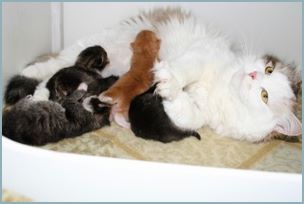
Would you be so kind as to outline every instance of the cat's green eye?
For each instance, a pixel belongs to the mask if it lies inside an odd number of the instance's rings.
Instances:
[[[267,104],[268,102],[268,92],[264,89],[262,89],[261,93],[261,97],[264,103]]]
[[[273,72],[274,68],[270,66],[267,66],[265,69],[265,74],[271,74]]]

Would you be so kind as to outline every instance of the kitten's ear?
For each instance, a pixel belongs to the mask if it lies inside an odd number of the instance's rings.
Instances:
[[[133,42],[131,43],[130,44],[131,48],[134,49],[135,43]]]
[[[159,39],[157,39],[157,50],[161,49],[160,48],[161,40]]]
[[[160,45],[161,41],[160,39],[157,39],[157,44]]]
[[[274,129],[274,131],[281,133],[288,136],[297,136],[302,134],[302,126],[301,122],[293,113],[289,113],[284,117],[279,120]]]

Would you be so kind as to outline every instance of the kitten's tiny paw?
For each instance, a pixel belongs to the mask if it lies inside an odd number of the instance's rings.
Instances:
[[[33,96],[31,95],[27,95],[25,98],[28,100],[32,100],[33,98]]]
[[[159,61],[161,62],[156,62],[154,66],[154,70],[156,71],[160,69],[170,69],[170,66],[168,62],[166,61]]]
[[[114,113],[114,119],[116,123],[122,127],[129,129],[130,129],[130,124],[123,115],[123,114],[116,113],[115,115]]]
[[[94,111],[91,103],[91,99],[93,98],[97,98],[97,96],[92,96],[85,98],[82,103],[82,104],[84,108],[85,109],[90,112],[93,112]]]
[[[87,91],[88,87],[89,86],[85,83],[83,82],[78,86],[77,90],[82,90]]]
[[[168,70],[164,69],[160,69],[156,72],[155,73],[155,79],[157,83],[157,88],[156,86],[155,92],[164,98],[170,100],[174,100],[178,94],[181,90],[179,86],[177,81]]]
[[[44,101],[49,100],[50,90],[45,87],[38,87],[35,91],[33,95],[33,100],[36,101]]]
[[[105,103],[112,104],[114,104],[113,98],[107,96],[106,97],[103,93],[99,95],[98,98],[99,100]]]

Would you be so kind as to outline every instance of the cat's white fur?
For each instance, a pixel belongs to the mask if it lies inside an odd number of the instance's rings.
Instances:
[[[79,41],[74,45],[62,51],[58,58],[50,60],[44,63],[37,63],[28,67],[23,71],[24,75],[41,79],[47,78],[63,67],[72,65],[80,51],[89,46],[98,44],[104,47],[107,52],[111,63],[103,72],[103,76],[116,75],[121,75],[128,71],[131,55],[130,44],[140,30],[145,29],[155,30],[162,41],[159,57],[160,55],[161,62],[156,64],[154,69],[155,75],[155,81],[159,82],[156,90],[164,99],[164,106],[166,112],[174,123],[181,128],[194,129],[207,125],[221,135],[252,141],[257,141],[261,140],[274,130],[289,135],[296,135],[301,134],[301,123],[294,115],[291,109],[294,96],[287,77],[278,70],[269,75],[265,75],[265,60],[260,56],[250,56],[238,53],[233,50],[230,41],[223,35],[208,26],[197,23],[193,17],[178,18],[178,15],[172,15],[169,21],[155,21],[144,15],[133,19],[124,25],[120,25],[111,29],[105,30],[101,33]],[[262,88],[267,89],[270,99],[266,105],[261,98]],[[257,70],[257,77],[254,81],[248,74]],[[46,91],[37,90],[37,95]],[[43,85],[38,88],[43,89]]]

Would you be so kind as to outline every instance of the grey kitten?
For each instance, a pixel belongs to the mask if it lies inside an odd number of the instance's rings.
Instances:
[[[62,104],[52,101],[34,101],[31,96],[27,96],[19,101],[13,106],[7,110],[4,110],[2,117],[2,131],[3,135],[15,141],[26,144],[35,145],[43,145],[50,142],[56,142],[62,139],[70,137],[75,137],[87,132],[95,130],[110,124],[109,120],[110,108],[109,106],[101,102],[95,98],[90,99],[90,104],[93,110],[93,112],[86,111],[82,104],[82,99],[86,92],[81,90],[77,90],[63,100]]]

